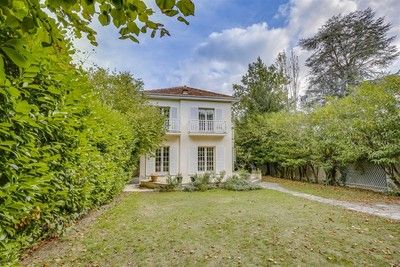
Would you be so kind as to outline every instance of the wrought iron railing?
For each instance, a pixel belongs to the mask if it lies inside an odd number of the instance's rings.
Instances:
[[[219,134],[226,133],[226,121],[216,120],[190,120],[190,127],[189,129],[191,133],[217,133]]]

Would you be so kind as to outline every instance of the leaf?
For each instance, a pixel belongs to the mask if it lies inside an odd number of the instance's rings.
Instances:
[[[172,9],[175,5],[175,0],[156,0],[156,3],[158,7],[159,7],[161,11],[168,9]]]
[[[0,56],[0,84],[4,84],[6,78],[4,66],[4,61],[1,55]]]
[[[189,23],[186,19],[181,16],[180,16],[176,19],[178,19],[178,21],[185,23],[187,25],[189,25]]]
[[[131,21],[129,21],[127,25],[128,28],[130,32],[135,33],[137,35],[139,35],[140,31],[140,29],[135,22]]]
[[[20,95],[20,91],[16,88],[11,86],[6,88],[8,89],[7,90],[9,94],[13,97],[18,97]]]
[[[108,14],[104,12],[103,13],[99,15],[98,19],[102,26],[104,26],[109,25],[110,21],[110,18]]]
[[[8,47],[2,47],[2,49],[4,52],[17,66],[22,68],[26,66],[27,60],[23,55],[16,50],[12,48]]]
[[[31,107],[28,102],[24,100],[25,101],[18,102],[15,107],[15,111],[17,112],[26,114],[27,113],[31,110]]]
[[[179,0],[176,5],[182,13],[183,15],[187,16],[194,15],[195,9],[195,7],[192,1],[190,0]]]

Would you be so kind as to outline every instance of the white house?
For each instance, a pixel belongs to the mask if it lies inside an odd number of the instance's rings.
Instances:
[[[160,108],[160,112],[167,117],[166,126],[166,137],[164,142],[160,148],[152,154],[140,158],[140,179],[143,180],[153,175],[161,177],[169,175],[174,176],[178,174],[182,174],[184,183],[190,181],[190,176],[197,173],[214,172],[218,174],[222,171],[225,171],[227,176],[232,175],[233,167],[233,126],[231,116],[231,110],[234,97],[209,91],[184,86],[145,91],[151,103]]]

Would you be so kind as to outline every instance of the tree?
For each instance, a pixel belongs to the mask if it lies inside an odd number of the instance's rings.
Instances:
[[[41,42],[43,47],[53,46],[57,48],[63,45],[68,32],[72,32],[74,37],[81,38],[82,34],[86,34],[88,39],[93,45],[97,45],[95,36],[96,32],[91,28],[90,24],[95,16],[103,26],[113,23],[115,27],[119,29],[120,39],[129,39],[138,43],[137,36],[151,30],[151,37],[155,37],[158,32],[161,37],[170,34],[163,24],[156,22],[151,19],[155,11],[148,7],[145,0],[73,0],[65,1],[47,0],[43,1],[37,0],[6,0],[1,2],[0,9],[0,25],[3,29],[2,32],[8,32],[8,39],[0,44],[0,85],[5,83],[7,67],[4,62],[9,59],[19,68],[23,68],[29,65],[30,57],[25,43],[21,42],[21,36],[27,34]],[[184,17],[194,15],[195,6],[191,0],[154,0],[162,14],[171,17],[177,16],[178,20],[187,24],[188,22]]]
[[[163,140],[165,132],[163,127],[164,123],[164,119],[159,113],[158,109],[149,105],[143,93],[143,82],[133,77],[131,73],[125,72],[111,73],[103,69],[98,69],[90,71],[90,82],[101,101],[108,106],[126,115],[133,130],[135,138],[135,150],[131,153],[136,157],[132,160],[138,161],[140,155],[153,151]]]
[[[309,97],[320,103],[327,96],[343,97],[349,93],[349,88],[367,79],[373,79],[382,74],[384,69],[390,65],[399,55],[395,45],[391,45],[396,36],[388,36],[388,33],[391,28],[391,24],[385,22],[383,17],[375,18],[375,13],[369,8],[363,11],[356,11],[344,16],[340,15],[334,16],[328,20],[326,24],[320,28],[317,34],[313,37],[299,40],[302,48],[312,52],[312,55],[307,59],[306,64],[310,69],[311,76],[310,81],[310,86],[308,91]]]
[[[289,58],[285,51],[278,54],[275,64],[280,72],[287,78],[287,82],[284,86],[286,91],[288,95],[287,110],[296,110],[298,105],[299,85],[299,62],[298,57],[293,50],[291,50]]]
[[[233,84],[234,97],[238,98],[239,100],[234,106],[234,112],[237,118],[241,118],[255,114],[270,112],[275,112],[285,108],[287,101],[287,92],[285,92],[284,87],[286,79],[282,73],[278,71],[277,67],[274,65],[267,67],[259,56],[257,60],[249,65],[248,72],[242,77],[241,84]]]

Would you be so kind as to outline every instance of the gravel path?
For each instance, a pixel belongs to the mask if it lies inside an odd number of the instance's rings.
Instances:
[[[290,194],[294,196],[301,197],[310,200],[341,207],[351,210],[370,214],[386,218],[400,221],[400,205],[394,204],[367,204],[344,201],[326,198],[304,193],[286,189],[278,184],[274,183],[262,182],[259,184],[266,189],[270,189]]]
[[[157,191],[153,189],[141,188],[136,184],[129,184],[127,185],[126,185],[123,191],[124,192],[152,192]]]

